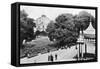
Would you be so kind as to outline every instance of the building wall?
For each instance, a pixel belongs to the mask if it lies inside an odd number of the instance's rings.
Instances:
[[[40,31],[45,31],[47,27],[48,23],[50,23],[51,20],[47,17],[48,16],[43,15],[42,16],[36,19],[36,29]]]

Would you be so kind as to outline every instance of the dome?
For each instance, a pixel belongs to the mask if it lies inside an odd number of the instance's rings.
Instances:
[[[86,38],[90,38],[95,39],[95,29],[93,27],[91,21],[90,24],[88,28],[84,31],[84,37]]]
[[[91,21],[90,24],[88,28],[84,31],[84,34],[95,34],[95,29],[93,27]]]

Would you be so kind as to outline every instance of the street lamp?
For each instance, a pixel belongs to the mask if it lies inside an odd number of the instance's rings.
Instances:
[[[84,43],[84,37],[82,33],[82,31],[80,31],[80,33],[79,37],[77,41],[78,47],[78,57],[77,55],[78,60],[83,58],[83,55],[82,46]]]

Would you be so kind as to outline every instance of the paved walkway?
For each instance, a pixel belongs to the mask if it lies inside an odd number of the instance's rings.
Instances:
[[[48,62],[48,56],[52,54],[54,58],[54,62],[61,61],[69,61],[76,60],[72,58],[77,54],[77,50],[75,50],[75,46],[70,48],[69,48],[61,50],[60,48],[58,51],[56,51],[44,54],[38,54],[38,56],[30,58],[27,58],[27,57],[20,60],[21,63],[37,63],[44,62]],[[57,60],[55,60],[55,54],[57,54]]]
[[[63,50],[59,49],[60,50],[56,51],[44,54],[37,54],[39,55],[31,58],[24,57],[26,58],[21,59],[20,61],[21,65],[23,62],[23,64],[28,63],[39,63],[43,62],[41,63],[46,62],[50,62],[48,60],[48,56],[52,54],[54,58],[54,62],[61,61],[73,61],[77,60],[72,58],[79,52],[77,51],[75,46],[73,46],[73,47],[65,49],[61,49]],[[87,52],[90,53],[95,53],[95,45],[94,44],[87,41],[86,40],[87,48]],[[85,51],[85,46],[82,46],[82,49],[84,53]],[[55,60],[55,54],[57,54],[57,60]]]

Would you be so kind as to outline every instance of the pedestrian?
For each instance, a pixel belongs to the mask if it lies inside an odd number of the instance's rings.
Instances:
[[[50,55],[48,55],[48,61],[50,61]]]
[[[55,60],[57,60],[57,54],[55,54]]]
[[[51,60],[53,63],[53,56],[51,54]]]

